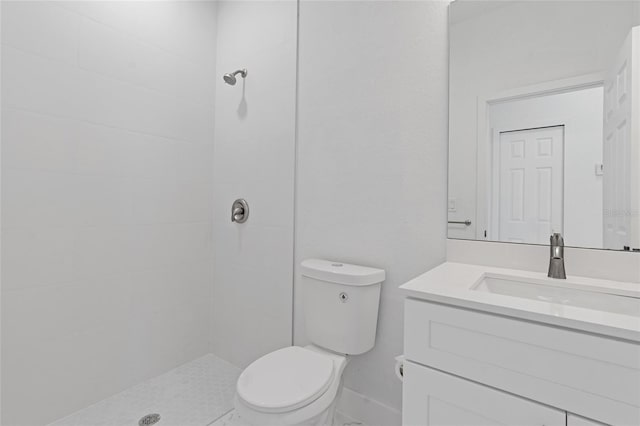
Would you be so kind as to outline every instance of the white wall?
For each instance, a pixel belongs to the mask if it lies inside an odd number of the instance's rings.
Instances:
[[[215,144],[214,189],[214,236],[215,242],[214,269],[214,304],[211,332],[214,353],[242,367],[264,354],[292,343],[293,238],[295,142],[296,38],[297,1],[289,1],[221,2],[218,9],[218,46],[216,82],[217,86]],[[238,198],[246,198],[250,207],[249,220],[243,224],[231,223],[231,203]],[[223,83],[222,74],[246,67],[249,75],[234,86]]]
[[[567,246],[603,248],[603,176],[595,174],[595,166],[603,162],[603,88],[599,86],[575,91],[498,103],[490,107],[490,125],[494,133],[505,131],[564,125],[564,149],[563,172],[563,190],[563,237]],[[478,199],[478,209],[487,209],[488,199]]]
[[[215,8],[212,3],[126,2],[2,2],[2,424],[39,426],[207,352],[211,311],[213,103],[215,92]]]
[[[393,373],[394,357],[403,352],[403,297],[397,289],[400,284],[442,262],[445,255],[447,114],[447,2],[304,2],[300,3],[298,126],[298,156],[296,202],[296,295],[300,294],[299,262],[311,256],[385,268],[388,277],[382,288],[376,348],[366,354],[354,357],[345,374],[345,386],[399,410],[401,405],[401,385]],[[297,296],[295,307],[295,344],[307,344],[300,300]]]
[[[613,54],[624,39],[633,24],[638,24],[634,11],[635,1],[562,1],[552,2],[526,1],[515,2],[508,6],[492,7],[491,2],[485,2],[486,10],[481,16],[456,22],[450,29],[451,56],[450,61],[450,96],[449,197],[457,200],[457,212],[451,218],[472,219],[473,225],[469,227],[449,226],[449,236],[457,238],[476,238],[476,164],[477,98],[510,89],[603,71],[607,68]],[[475,2],[458,0],[452,4],[452,16]]]

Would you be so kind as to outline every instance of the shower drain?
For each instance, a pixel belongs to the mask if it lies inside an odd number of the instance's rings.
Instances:
[[[151,414],[146,415],[139,420],[138,425],[141,426],[148,426],[153,425],[160,421],[160,415],[155,413]]]

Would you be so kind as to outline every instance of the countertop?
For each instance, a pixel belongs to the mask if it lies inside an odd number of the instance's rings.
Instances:
[[[640,343],[640,317],[596,310],[562,304],[472,290],[485,274],[490,274],[537,280],[540,284],[557,285],[565,287],[604,292],[608,291],[622,295],[640,298],[640,283],[614,281],[573,276],[568,276],[566,280],[556,280],[548,278],[545,273],[534,272],[460,263],[446,262],[400,286],[401,290],[409,297],[476,310],[588,332]]]

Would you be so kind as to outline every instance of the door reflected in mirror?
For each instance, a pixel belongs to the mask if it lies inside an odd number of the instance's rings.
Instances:
[[[568,246],[640,251],[640,1],[584,1],[526,2],[457,0],[450,5],[450,109],[448,238],[472,239],[548,245],[550,233],[561,232]]]

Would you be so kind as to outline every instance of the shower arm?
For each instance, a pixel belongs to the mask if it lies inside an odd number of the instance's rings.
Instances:
[[[233,76],[235,76],[240,73],[241,77],[246,78],[247,74],[248,73],[246,68],[244,69],[240,69],[232,73]]]

